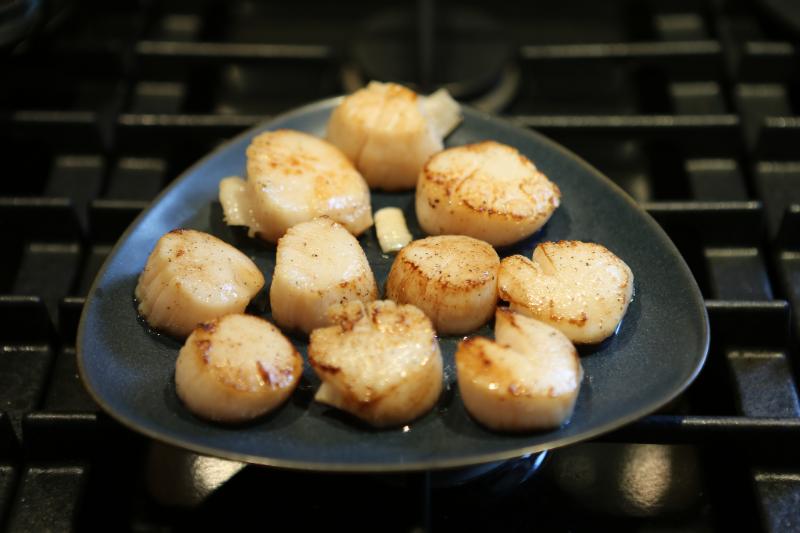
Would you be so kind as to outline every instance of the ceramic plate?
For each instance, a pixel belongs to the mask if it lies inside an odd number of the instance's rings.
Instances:
[[[498,118],[464,108],[464,121],[446,140],[448,147],[489,139],[512,145],[532,160],[562,190],[562,204],[541,232],[514,246],[498,250],[502,256],[520,252],[529,257],[538,241],[572,239],[602,243],[629,264],[635,276],[635,296],[617,334],[599,346],[581,351],[585,375],[572,421],[557,430],[523,434],[504,434],[487,431],[466,414],[455,381],[453,354],[459,337],[440,338],[445,364],[446,389],[432,412],[405,427],[376,431],[311,400],[319,382],[307,364],[303,379],[290,401],[275,413],[243,426],[229,427],[197,419],[182,406],[174,389],[174,364],[181,343],[153,332],[137,316],[133,295],[138,276],[158,238],[174,228],[187,227],[210,232],[242,249],[263,269],[269,286],[275,255],[274,246],[247,237],[242,230],[224,226],[217,198],[219,180],[229,175],[245,175],[245,149],[254,135],[272,129],[291,128],[323,136],[327,120],[338,98],[303,107],[238,136],[193,166],[165,190],[122,236],[99,274],[85,304],[78,335],[78,362],[84,383],[99,405],[124,425],[160,440],[198,452],[255,463],[308,470],[343,471],[405,471],[464,466],[502,460],[587,439],[619,427],[658,409],[686,388],[702,367],[708,347],[708,324],[703,299],[682,257],[660,227],[611,181],[570,152],[535,132],[520,129]],[[413,193],[372,193],[372,207],[401,206],[415,238],[424,236],[415,221]],[[381,252],[373,228],[359,238],[382,288],[394,257]],[[265,292],[251,306],[252,312],[270,318]],[[299,350],[305,355],[305,339],[292,337]],[[491,336],[491,324],[477,333]]]

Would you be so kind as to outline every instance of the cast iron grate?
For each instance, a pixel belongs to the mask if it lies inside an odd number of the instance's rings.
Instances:
[[[713,332],[708,363],[692,388],[660,412],[595,441],[553,452],[537,475],[510,491],[506,485],[524,478],[524,462],[486,482],[430,491],[429,479],[300,474],[212,461],[155,445],[107,420],[83,390],[76,372],[74,340],[83,299],[100,265],[125,227],[172,178],[227,137],[288,108],[342,92],[341,68],[360,20],[377,9],[374,2],[327,3],[302,0],[294,3],[142,1],[112,3],[52,1],[53,24],[3,56],[3,81],[0,85],[0,143],[5,164],[0,189],[0,237],[5,249],[0,270],[0,529],[11,531],[122,529],[144,531],[255,524],[277,527],[339,524],[358,529],[472,528],[565,530],[642,529],[785,531],[800,529],[800,406],[797,387],[800,278],[800,90],[796,37],[757,2],[718,0],[585,1],[465,3],[491,12],[515,42],[520,77],[516,97],[501,112],[518,124],[539,130],[571,148],[617,182],[663,225],[689,264],[704,294]],[[180,465],[193,465],[199,479],[182,479]]]

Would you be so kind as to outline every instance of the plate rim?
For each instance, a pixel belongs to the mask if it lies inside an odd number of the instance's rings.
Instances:
[[[236,143],[273,123],[283,122],[302,115],[332,107],[345,96],[336,96],[313,102],[265,119],[225,141],[188,167],[154,198],[130,224],[116,241],[95,277],[85,299],[78,326],[75,345],[78,370],[82,384],[91,397],[106,414],[127,428],[154,440],[197,453],[247,463],[293,470],[314,472],[361,473],[429,471],[471,466],[507,460],[592,439],[627,425],[659,409],[683,393],[696,378],[706,363],[710,341],[710,329],[707,307],[696,280],[681,253],[660,225],[617,184],[574,152],[537,131],[517,125],[508,118],[483,112],[462,104],[463,113],[474,115],[484,120],[500,122],[521,135],[531,137],[566,158],[570,159],[610,188],[643,217],[646,222],[662,239],[671,253],[677,257],[680,269],[690,282],[690,297],[699,305],[701,322],[699,334],[702,339],[702,354],[692,372],[671,393],[659,401],[651,402],[627,415],[577,435],[566,436],[543,443],[515,448],[506,451],[456,458],[419,460],[386,464],[377,462],[355,463],[281,459],[228,451],[169,436],[142,426],[110,407],[92,386],[84,365],[83,348],[88,313],[100,283],[120,248],[154,206],[205,163]]]

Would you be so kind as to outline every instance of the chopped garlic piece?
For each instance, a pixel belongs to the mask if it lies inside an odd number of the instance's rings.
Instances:
[[[446,89],[440,89],[423,99],[423,108],[434,131],[441,137],[445,137],[462,121],[462,117],[459,104],[454,100]]]
[[[247,198],[246,183],[242,178],[234,176],[224,178],[219,184],[220,196],[220,200],[223,210],[225,222],[230,225],[243,226],[248,226],[251,220],[250,207]]]
[[[219,186],[219,197],[223,210],[224,220],[226,224],[234,226],[244,226],[248,228],[248,236],[253,237],[262,231],[262,226],[254,214],[252,205],[250,200],[248,183],[244,179],[234,176],[222,179]]]
[[[412,240],[412,236],[408,230],[404,216],[401,209],[394,207],[389,207],[378,210],[374,215],[376,231],[381,248],[384,253],[394,251],[400,250]]]

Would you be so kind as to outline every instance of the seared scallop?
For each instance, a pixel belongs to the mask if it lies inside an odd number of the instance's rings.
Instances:
[[[207,233],[188,229],[179,229],[170,232],[161,237],[149,257],[135,289],[139,312],[151,327],[179,337],[187,336],[199,324],[227,314],[242,312],[265,283],[263,275],[253,261],[234,247]]]
[[[559,241],[540,243],[534,251],[532,261],[520,255],[505,258],[500,265],[498,288],[500,298],[510,303],[511,308],[556,327],[575,343],[597,343],[612,335],[616,330],[627,309],[633,293],[633,273],[623,261],[602,245],[577,241]]]
[[[420,227],[431,235],[449,234],[467,235],[486,241],[495,246],[508,245],[531,235],[545,224],[560,203],[560,190],[526,157],[513,148],[493,141],[485,141],[480,143],[451,148],[434,155],[425,165],[419,176],[416,193],[416,211]]]
[[[291,395],[297,384],[303,368],[302,358],[285,336],[275,326],[264,320],[250,315],[233,314],[201,324],[188,338],[179,353],[176,363],[175,378],[177,394],[188,408],[200,417],[219,422],[243,422],[264,414],[280,406]]]
[[[308,350],[309,361],[322,382],[315,396],[316,401],[341,409],[377,427],[393,426],[408,422],[427,412],[436,402],[442,389],[443,365],[439,346],[431,323],[422,311],[411,305],[399,305],[391,301],[377,301],[366,304],[355,302],[332,308],[330,314],[335,326],[313,330]]]
[[[227,224],[248,226],[250,233],[274,243],[292,226],[325,215],[338,222],[356,236],[372,225],[369,190],[363,178],[341,151],[328,142],[308,134],[291,130],[278,130],[257,135],[247,150],[247,181],[234,177],[225,178],[220,184],[220,199]]]
[[[328,325],[327,310],[331,305],[353,301],[369,302],[377,298],[377,286],[371,268],[359,243],[343,226],[325,217],[293,226],[278,242],[275,267],[270,290],[270,299],[273,318],[281,327],[301,330],[307,333],[316,328]]]
[[[497,299],[497,277],[500,261],[495,249],[485,242],[466,236],[445,235],[413,241],[399,252],[391,268],[386,285],[386,297],[399,303],[409,303],[421,308],[431,320],[439,334],[462,334],[478,328],[490,319],[496,307]]]
[[[543,323],[501,307],[496,314],[494,341],[481,337],[468,338],[460,343],[455,356],[459,389],[466,409],[478,422],[492,429],[506,431],[528,431],[558,427],[570,419],[579,392],[583,371],[575,347],[561,332]]]
[[[345,98],[333,112],[327,128],[327,139],[340,148],[362,174],[371,188],[394,190],[410,189],[415,186],[420,169],[429,157],[443,148],[443,139],[461,120],[459,106],[444,90],[427,97],[420,96],[405,87],[391,83],[371,82],[368,86]]]

